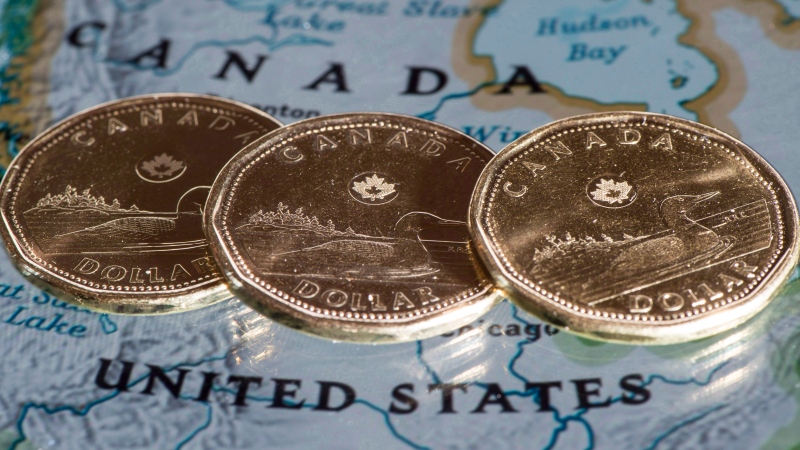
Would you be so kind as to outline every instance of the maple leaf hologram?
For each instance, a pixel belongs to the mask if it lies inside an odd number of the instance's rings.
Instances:
[[[386,183],[384,178],[380,178],[377,174],[374,174],[370,177],[366,177],[364,181],[355,181],[352,189],[361,195],[363,199],[368,199],[372,201],[381,200],[391,194],[396,192],[394,188],[395,184],[390,183]]]
[[[597,183],[595,191],[590,192],[594,199],[594,200],[611,204],[618,203],[622,204],[626,200],[629,198],[629,193],[634,188],[625,181],[616,182],[612,179],[608,180],[602,178],[599,183]]]
[[[150,177],[161,179],[171,177],[181,170],[185,168],[185,163],[182,161],[174,159],[172,156],[165,153],[163,153],[150,160],[142,162],[141,167]]]

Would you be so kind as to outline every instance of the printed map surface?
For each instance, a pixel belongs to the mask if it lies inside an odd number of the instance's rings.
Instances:
[[[374,346],[327,342],[281,327],[232,300],[193,312],[157,317],[113,316],[75,308],[38,290],[20,277],[4,254],[0,256],[0,448],[112,448],[437,449],[800,448],[800,284],[792,282],[766,311],[732,332],[689,344],[664,347],[637,347],[591,342],[548,327],[505,302],[471,326],[416,343]],[[194,92],[220,95],[254,105],[286,123],[321,114],[351,111],[390,111],[432,119],[464,131],[497,151],[520,135],[552,120],[583,113],[617,110],[649,110],[699,120],[737,136],[756,149],[782,173],[795,193],[800,191],[800,76],[800,2],[796,0],[571,0],[544,2],[519,0],[0,0],[0,123],[3,167],[29,139],[51,124],[85,108],[121,97],[158,92]]]

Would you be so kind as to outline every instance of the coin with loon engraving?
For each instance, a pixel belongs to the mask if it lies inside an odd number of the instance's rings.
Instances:
[[[289,326],[316,335],[349,341],[388,342],[424,338],[468,323],[495,305],[494,287],[475,265],[466,223],[470,197],[479,174],[493,155],[487,147],[458,131],[416,117],[379,113],[353,113],[318,117],[288,125],[253,142],[229,162],[215,181],[206,208],[206,232],[217,262],[237,295],[255,309]]]
[[[790,275],[798,260],[797,209],[788,187],[775,170],[753,150],[727,134],[695,122],[659,114],[623,112],[584,115],[557,121],[532,131],[502,150],[481,176],[470,204],[470,229],[479,254],[498,285],[521,307],[555,324],[588,336],[633,343],[662,344],[693,340],[734,327],[761,310]]]
[[[213,263],[202,228],[202,213],[210,186],[221,168],[241,147],[281,125],[278,121],[263,112],[240,103],[212,97],[189,94],[159,94],[124,99],[100,105],[65,119],[32,140],[11,164],[2,182],[2,232],[6,249],[19,269],[33,282],[79,305],[115,313],[164,313],[200,307],[231,296]]]

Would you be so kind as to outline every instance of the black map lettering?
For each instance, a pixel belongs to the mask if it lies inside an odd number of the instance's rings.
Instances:
[[[318,90],[320,84],[332,84],[336,86],[334,92],[350,92],[347,86],[343,64],[339,63],[331,63],[330,68],[310,84],[302,88],[308,90]]]
[[[411,383],[397,385],[392,391],[392,396],[397,402],[391,401],[389,408],[389,412],[395,414],[409,414],[413,412],[418,408],[419,402],[413,397],[405,392],[414,393],[414,385]]]
[[[543,93],[545,92],[541,87],[532,72],[525,66],[519,65],[521,66],[513,66],[515,70],[509,79],[503,85],[500,90],[495,93],[495,95],[508,94],[512,94],[512,88],[518,86],[529,86],[529,93],[533,94],[536,93]]]
[[[266,55],[258,54],[254,63],[249,66],[242,55],[237,52],[231,50],[227,50],[227,59],[218,73],[213,77],[217,79],[227,79],[227,72],[232,67],[236,67],[250,84],[251,83],[260,69],[267,57]]]
[[[171,42],[166,39],[162,39],[159,44],[131,58],[128,62],[139,67],[154,68],[166,68],[168,55]],[[153,60],[155,64],[148,66],[142,63],[143,60]]]
[[[223,395],[212,397],[223,404],[248,408],[248,397],[254,390],[263,390],[260,395],[272,398],[268,408],[299,410],[319,412],[340,412],[355,404],[358,398],[355,387],[342,381],[320,380],[314,381],[319,387],[315,404],[306,405],[306,395],[300,395],[304,380],[280,378],[271,378],[271,393],[264,394],[263,377],[230,374],[225,383],[235,389],[218,391]],[[209,402],[215,386],[220,386],[224,374],[207,371],[197,371],[175,367],[166,368],[146,363],[148,373],[131,382],[136,363],[128,361],[116,361],[100,358],[100,366],[94,381],[99,389],[127,392],[140,381],[147,383],[138,395],[159,395],[156,384],[161,384],[170,396],[180,401]],[[457,414],[455,394],[460,391],[460,403],[472,401],[471,409],[461,410],[473,414],[498,413],[519,413],[529,402],[515,405],[513,396],[499,382],[476,382],[472,383],[439,382],[427,385],[428,402],[436,408],[436,414]],[[575,410],[608,407],[616,400],[601,393],[603,382],[602,378],[570,379],[574,387]],[[617,384],[619,388],[614,397],[623,404],[636,406],[648,402],[652,395],[643,376],[638,373],[621,376]],[[415,387],[414,383],[400,383],[391,390],[388,410],[390,414],[406,415],[417,412],[422,402],[414,397]],[[527,393],[535,390],[538,408],[535,412],[552,412],[557,410],[553,392],[563,393],[563,381],[526,382],[524,388]],[[196,397],[191,391],[188,396],[182,391],[196,389]],[[511,388],[518,393],[519,385]],[[230,400],[224,401],[224,395],[229,395]]]
[[[408,82],[406,88],[400,95],[430,95],[441,91],[446,85],[448,81],[448,76],[444,71],[430,67],[420,67],[408,66],[409,72]],[[434,82],[432,86],[430,82],[426,82],[426,87],[424,90],[420,87],[423,77]]]

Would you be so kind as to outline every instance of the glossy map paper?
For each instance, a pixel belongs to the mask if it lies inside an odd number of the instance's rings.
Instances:
[[[800,443],[800,316],[800,285],[791,282],[765,311],[731,332],[689,344],[651,348],[597,343],[554,330],[505,302],[470,326],[419,342],[386,346],[342,344],[306,336],[273,323],[234,300],[189,313],[157,317],[108,316],[73,307],[25,283],[4,255],[0,257],[0,334],[5,350],[0,369],[0,448],[51,448],[434,448],[792,448]],[[800,80],[800,7],[794,0],[542,2],[523,0],[215,0],[11,1],[0,1],[0,115],[4,167],[22,146],[49,125],[87,107],[126,96],[173,91],[218,95],[251,104],[287,123],[321,114],[360,111],[387,111],[432,119],[463,131],[497,151],[521,135],[552,120],[578,114],[618,110],[648,110],[701,121],[740,138],[778,169],[795,193],[800,192],[800,158],[797,153]]]

